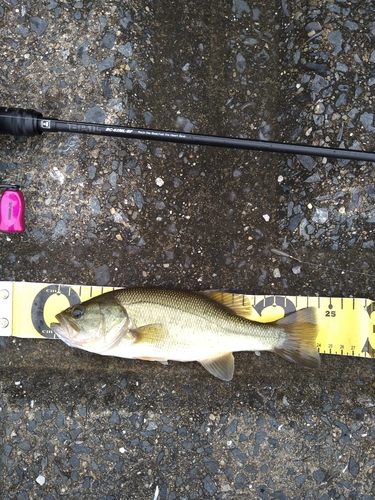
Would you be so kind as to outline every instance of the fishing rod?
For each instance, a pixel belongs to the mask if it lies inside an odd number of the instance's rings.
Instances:
[[[259,140],[176,132],[101,124],[81,122],[75,122],[50,118],[44,118],[40,112],[29,109],[0,107],[0,134],[7,134],[15,136],[31,136],[40,135],[45,132],[65,132],[133,139],[137,139],[207,146],[282,153],[364,161],[375,162],[375,152],[371,152],[345,149],[314,146]]]
[[[0,107],[0,135],[27,136],[33,136],[40,135],[45,132],[62,132],[75,133],[132,139],[138,139],[218,147],[305,155],[375,162],[375,152],[371,152],[294,144],[268,141],[186,133],[101,124],[69,121],[43,117],[42,113],[31,109]],[[23,232],[25,228],[24,219],[25,207],[23,195],[18,186],[8,185],[2,185],[6,189],[0,197],[0,232]]]

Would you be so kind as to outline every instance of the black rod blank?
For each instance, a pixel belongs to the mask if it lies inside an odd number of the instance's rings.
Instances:
[[[269,141],[247,139],[186,133],[148,129],[81,122],[74,122],[43,117],[41,113],[28,109],[0,107],[0,134],[7,134],[17,136],[28,136],[39,135],[45,132],[65,132],[104,136],[178,143],[249,150],[284,153],[298,155],[305,155],[350,160],[375,162],[375,152],[370,152],[337,148],[321,147]]]

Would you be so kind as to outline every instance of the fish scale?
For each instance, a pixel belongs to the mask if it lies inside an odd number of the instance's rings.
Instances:
[[[142,289],[114,292],[116,299],[125,304],[128,315],[135,328],[150,324],[158,324],[165,325],[168,334],[148,336],[147,343],[134,342],[130,345],[125,341],[119,344],[118,348],[112,350],[107,353],[115,355],[124,349],[123,357],[139,357],[142,350],[147,348],[147,357],[163,351],[168,359],[177,356],[179,361],[189,361],[196,360],[198,355],[205,359],[214,353],[218,355],[226,352],[248,350],[262,350],[266,344],[271,349],[280,341],[280,328],[272,328],[267,325],[254,325],[253,330],[249,332],[249,321],[233,314],[216,303],[199,294],[187,293],[181,294],[175,291],[149,291]],[[259,335],[263,335],[263,342],[258,341]],[[166,300],[171,303],[165,305]]]

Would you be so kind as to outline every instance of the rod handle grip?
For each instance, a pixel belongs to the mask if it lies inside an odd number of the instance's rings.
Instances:
[[[31,109],[0,107],[0,135],[27,136],[32,136],[39,135],[43,132],[39,129],[38,120],[43,118],[41,113]]]

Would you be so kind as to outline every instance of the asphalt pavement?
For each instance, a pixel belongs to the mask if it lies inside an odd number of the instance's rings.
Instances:
[[[70,348],[58,340],[0,338],[0,497],[5,500],[52,499],[284,499],[375,499],[375,413],[374,358],[323,355],[321,370],[304,370],[272,354],[236,353],[235,376],[230,383],[215,379],[197,363],[159,363],[103,357]],[[26,233],[0,233],[0,280],[119,286],[161,286],[190,290],[229,289],[250,293],[375,298],[374,279],[375,170],[371,163],[74,134],[48,133],[31,138],[0,136],[0,181],[21,184],[26,200]],[[0,106],[30,108],[59,119],[374,151],[375,9],[372,0],[191,1],[114,1],[4,0],[0,5]],[[296,256],[300,262],[270,252],[272,247]]]

